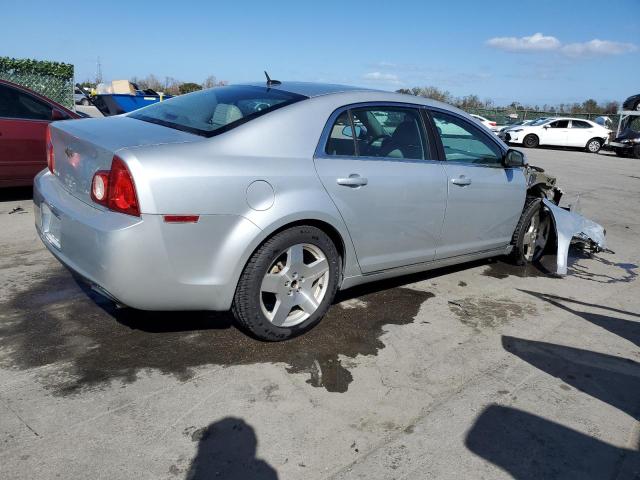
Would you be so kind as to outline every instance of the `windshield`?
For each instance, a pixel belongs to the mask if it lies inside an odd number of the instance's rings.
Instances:
[[[257,117],[281,107],[297,102],[308,97],[284,91],[265,87],[237,85],[214,88],[176,97],[130,113],[129,117],[208,137],[221,133]]]
[[[551,120],[544,118],[540,118],[530,123],[529,125],[534,126],[538,126],[548,122]]]

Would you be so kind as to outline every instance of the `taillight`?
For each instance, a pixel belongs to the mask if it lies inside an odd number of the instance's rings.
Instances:
[[[495,122],[491,121],[488,123],[492,126],[496,126],[498,124]]]
[[[55,163],[55,158],[53,145],[52,141],[51,136],[50,126],[47,126],[46,133],[46,139],[45,137],[46,144],[47,166],[51,173],[54,173]]]
[[[99,171],[95,173],[92,180],[91,193],[91,198],[97,203],[104,205],[111,210],[135,216],[140,216],[140,211],[134,182],[129,171],[124,163],[118,156],[114,156],[112,162],[111,171]]]

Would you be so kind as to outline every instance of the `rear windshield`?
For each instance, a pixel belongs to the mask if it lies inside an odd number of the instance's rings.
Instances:
[[[276,109],[299,101],[308,97],[289,92],[265,87],[236,85],[214,88],[176,97],[130,113],[129,117],[208,137],[227,131],[243,123]]]

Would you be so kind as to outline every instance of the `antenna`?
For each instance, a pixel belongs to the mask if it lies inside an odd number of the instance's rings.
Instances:
[[[96,80],[96,84],[98,83],[102,83],[102,70],[101,65],[100,58],[98,55],[97,60],[97,65]]]
[[[281,81],[277,80],[272,80],[269,75],[266,71],[264,71],[267,81],[267,85],[268,87],[274,85],[280,85],[281,83]]]

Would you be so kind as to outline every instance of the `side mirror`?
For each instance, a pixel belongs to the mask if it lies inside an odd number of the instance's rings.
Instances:
[[[543,127],[545,130],[551,127],[548,126],[550,125],[544,125]]]
[[[69,118],[65,113],[59,110],[54,108],[53,110],[52,108],[51,120],[54,121],[61,120],[65,120]]]
[[[349,125],[344,127],[342,131],[342,135],[349,138],[353,138],[353,131],[352,127]],[[360,136],[362,132],[363,131],[361,127],[357,125],[355,128],[355,134],[356,138],[360,138]]]
[[[503,163],[505,167],[523,167],[526,163],[526,159],[524,154],[520,151],[512,149],[509,149],[504,156]]]

